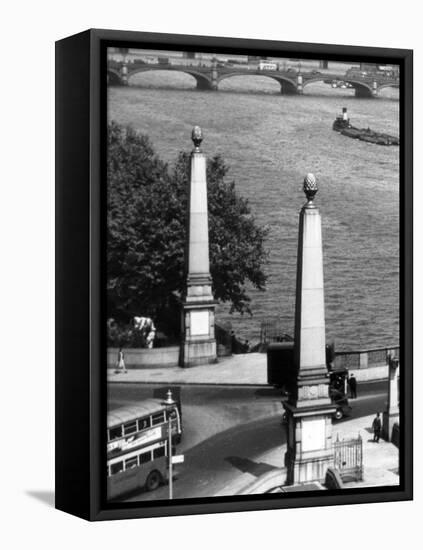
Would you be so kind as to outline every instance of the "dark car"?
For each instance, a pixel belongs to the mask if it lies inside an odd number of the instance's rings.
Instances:
[[[351,414],[352,408],[349,404],[347,396],[342,392],[330,387],[329,390],[329,394],[333,404],[336,405],[336,409],[332,416],[333,420],[341,420],[342,418]],[[285,411],[282,416],[282,423],[285,423],[287,420],[287,415]]]
[[[341,419],[345,416],[349,416],[351,413],[352,407],[349,405],[347,396],[342,392],[334,388],[330,387],[329,394],[333,404],[337,407],[335,412],[333,414],[333,418],[337,420]]]

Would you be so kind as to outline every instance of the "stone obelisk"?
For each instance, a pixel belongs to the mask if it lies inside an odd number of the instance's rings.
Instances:
[[[325,320],[322,237],[320,213],[313,200],[317,190],[316,180],[311,173],[304,178],[304,191],[308,200],[301,210],[299,218],[299,233],[297,267],[296,300],[294,342],[294,356],[296,379],[289,401],[284,404],[287,414],[288,445],[285,461],[288,470],[287,484],[295,484],[316,481],[324,481],[327,468],[332,465],[333,456],[332,445],[332,414],[335,410],[330,398],[325,353]]]
[[[183,337],[180,364],[184,367],[217,362],[214,322],[215,314],[215,303],[212,292],[212,280],[210,275],[207,191],[206,168],[206,157],[201,151],[200,146],[203,138],[201,128],[196,125],[192,131],[192,139],[194,146],[191,156],[189,197],[187,259],[187,276],[185,293],[183,297],[182,325],[183,329]]]
[[[383,413],[383,427],[382,432],[383,438],[387,441],[391,441],[392,437],[394,424],[399,424],[399,390],[398,386],[399,382],[399,359],[392,355],[389,355],[388,359],[389,369],[389,379],[388,398],[387,409]]]

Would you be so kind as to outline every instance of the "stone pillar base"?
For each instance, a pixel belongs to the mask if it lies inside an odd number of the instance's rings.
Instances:
[[[382,433],[382,438],[387,441],[392,441],[392,436],[394,424],[399,423],[399,412],[389,412],[385,411],[383,412]]]
[[[183,304],[182,323],[184,336],[181,344],[180,363],[180,367],[189,367],[197,365],[217,363],[217,349],[215,335],[214,320],[215,302],[211,301],[201,301],[201,296],[195,292],[195,287],[189,287],[193,292],[193,296]]]
[[[324,484],[327,469],[333,466],[332,425],[332,415],[336,408],[330,403],[325,404],[299,407],[294,404],[283,403],[287,414],[287,451],[285,455],[285,465],[287,469],[287,485],[319,481]]]
[[[326,452],[322,452],[321,456],[312,458],[306,458],[296,459],[289,451],[286,453],[285,460],[288,473],[287,478],[287,484],[290,485],[314,482],[316,481],[321,483],[325,482],[327,470],[333,467],[333,452],[331,450]]]
[[[217,363],[216,340],[207,340],[205,341],[185,342],[182,349],[181,366],[186,368],[200,365]]]

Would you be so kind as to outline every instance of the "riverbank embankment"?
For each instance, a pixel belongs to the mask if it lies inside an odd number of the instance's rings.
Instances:
[[[116,373],[114,369],[108,368],[107,373],[107,379],[109,383],[138,383],[161,384],[239,385],[268,386],[267,379],[267,354],[259,353],[247,353],[221,358],[218,363],[197,366],[189,368],[173,367],[163,367],[129,368],[126,373],[120,372]],[[353,369],[357,382],[388,379],[388,364],[376,364],[369,367]]]

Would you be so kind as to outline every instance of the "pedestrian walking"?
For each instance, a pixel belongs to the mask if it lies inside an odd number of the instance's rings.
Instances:
[[[372,426],[374,435],[373,436],[373,441],[379,443],[380,436],[382,427],[380,417],[380,413],[378,412],[375,418],[374,418]]]
[[[357,381],[353,374],[352,373],[348,379],[348,384],[350,391],[350,398],[356,398],[357,396]]]
[[[126,375],[127,371],[124,358],[124,353],[122,349],[123,348],[119,348],[118,356],[116,366],[115,373],[117,374],[121,372],[125,373]]]

